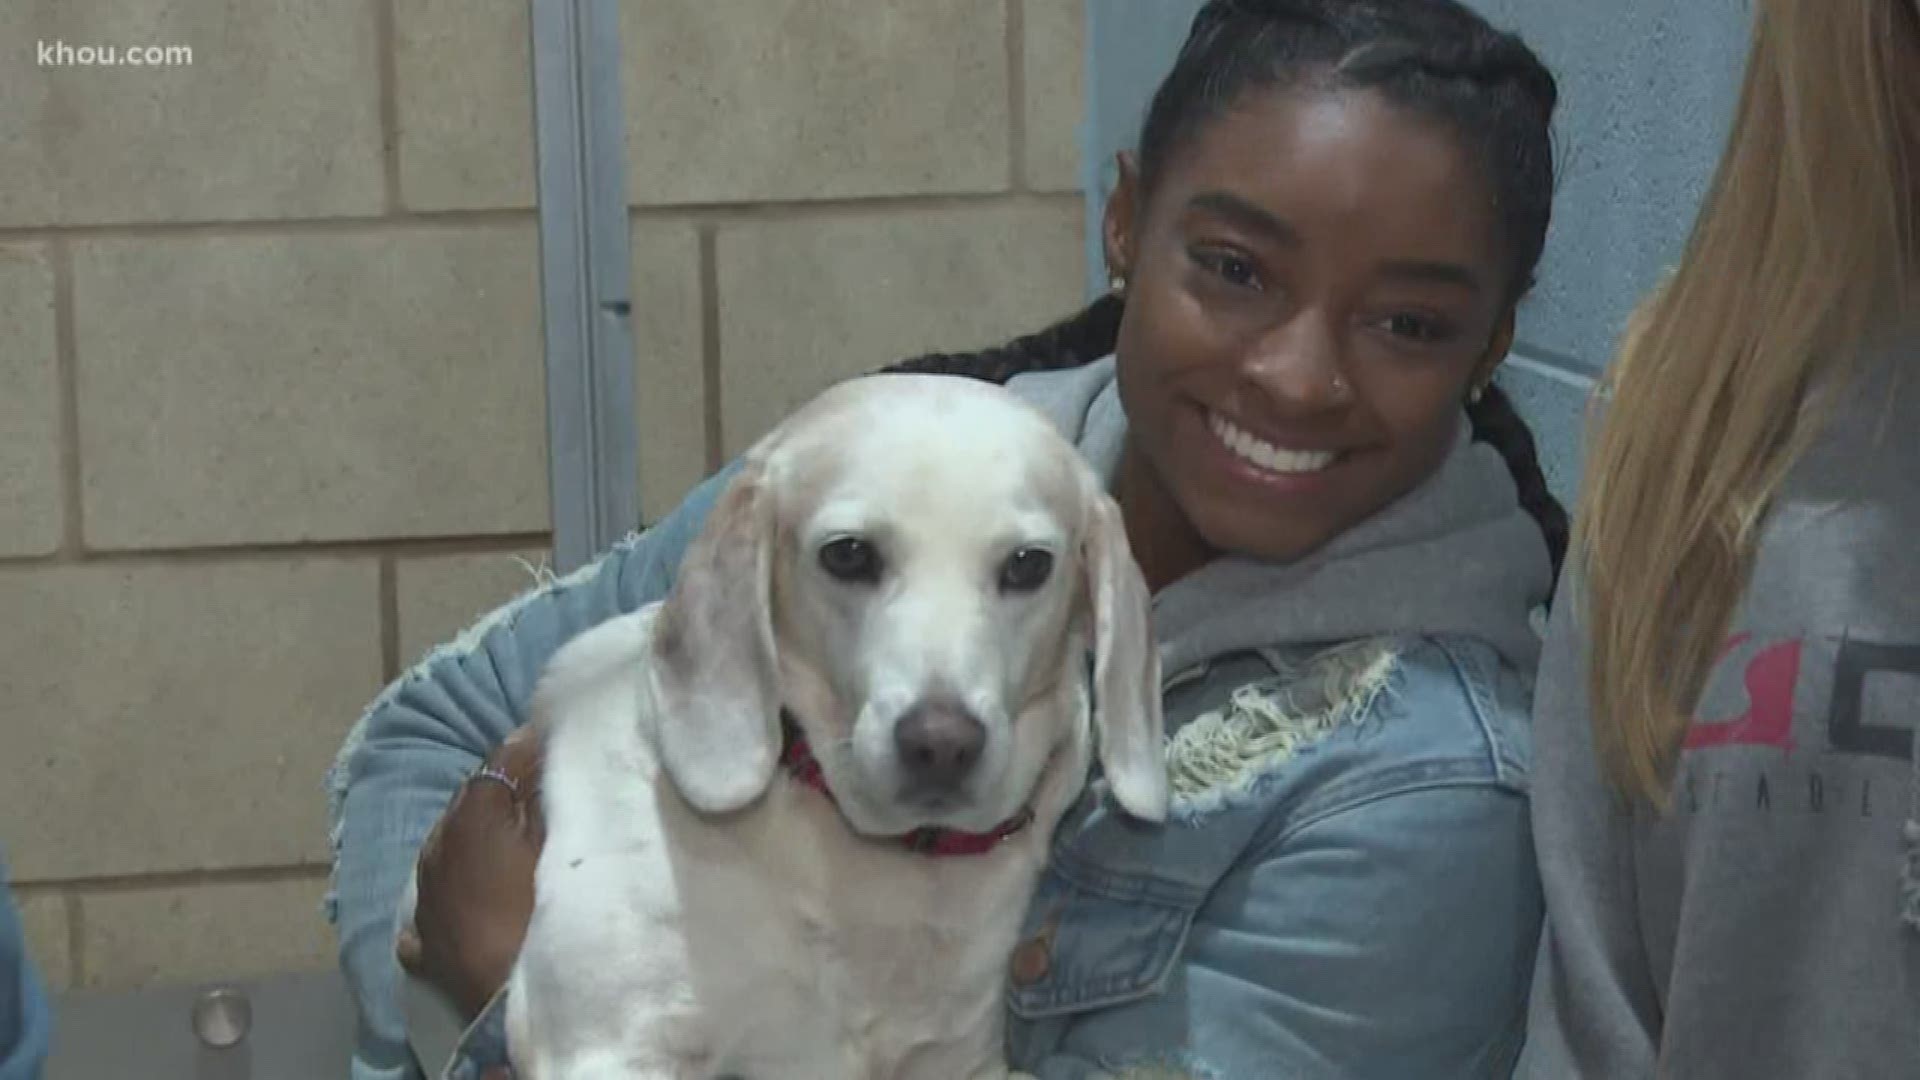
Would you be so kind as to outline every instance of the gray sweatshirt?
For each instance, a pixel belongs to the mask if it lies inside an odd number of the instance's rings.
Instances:
[[[1572,603],[1557,603],[1536,693],[1533,821],[1548,911],[1520,1077],[1547,1079],[1665,1077],[1702,1080],[1894,1080],[1920,1075],[1920,588],[1920,335],[1876,351],[1837,417],[1792,473],[1766,523],[1750,584],[1685,743],[1670,813],[1624,809],[1603,785],[1590,737],[1585,634]]]

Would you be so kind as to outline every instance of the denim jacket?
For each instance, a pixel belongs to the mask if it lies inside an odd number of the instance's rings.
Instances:
[[[1173,809],[1166,825],[1144,826],[1114,809],[1097,781],[1060,827],[1007,974],[1009,1063],[1047,1080],[1105,1077],[1474,1078],[1506,1075],[1517,1052],[1541,910],[1527,812],[1528,726],[1535,641],[1528,620],[1550,577],[1537,533],[1519,512],[1505,469],[1463,438],[1424,489],[1301,564],[1283,568],[1224,559],[1156,595],[1154,620],[1164,667]],[[333,772],[336,874],[330,901],[362,1019],[355,1080],[412,1077],[391,944],[394,906],[419,845],[462,778],[518,723],[542,664],[566,639],[598,622],[660,598],[731,470],[704,483],[666,520],[580,573],[512,603],[408,673],[371,706]],[[1119,416],[1109,370],[1053,373],[1020,390],[1054,410],[1097,466],[1110,466]],[[505,1060],[499,998],[470,1028],[453,1062],[427,1065],[463,1080]]]
[[[0,1080],[38,1080],[48,1052],[52,1023],[50,1007],[26,946],[23,929],[9,889],[4,863],[0,863]]]

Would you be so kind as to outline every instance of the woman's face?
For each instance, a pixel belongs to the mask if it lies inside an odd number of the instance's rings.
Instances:
[[[1455,437],[1463,398],[1503,357],[1512,334],[1509,280],[1490,190],[1479,168],[1445,126],[1396,107],[1371,90],[1258,92],[1174,150],[1145,205],[1130,161],[1106,213],[1109,263],[1128,283],[1116,365],[1134,453],[1209,548],[1282,561],[1300,558],[1416,486],[1436,469]]]

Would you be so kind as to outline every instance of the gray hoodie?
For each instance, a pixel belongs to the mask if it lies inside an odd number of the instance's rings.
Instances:
[[[1770,514],[1747,592],[1685,744],[1670,813],[1623,809],[1604,788],[1590,737],[1585,634],[1574,603],[1558,604],[1536,694],[1534,828],[1549,911],[1520,1076],[1543,1079],[1670,1077],[1692,1080],[1891,1080],[1920,1077],[1920,780],[1915,750],[1920,719],[1920,356],[1911,337],[1903,346],[1877,353],[1816,446],[1799,462]]]

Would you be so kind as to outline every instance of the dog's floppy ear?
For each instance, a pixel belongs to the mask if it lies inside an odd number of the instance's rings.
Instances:
[[[736,811],[754,801],[770,783],[778,757],[780,692],[770,605],[775,519],[763,468],[751,463],[724,490],[702,533],[687,550],[672,590],[658,616],[653,643],[659,750],[663,767],[687,801],[703,813]]]
[[[1093,619],[1094,653],[1093,719],[1102,767],[1117,801],[1131,816],[1148,821],[1164,820],[1169,798],[1163,747],[1163,718],[1159,655],[1150,627],[1150,596],[1132,555],[1117,505],[1102,492],[1094,493],[1090,525],[1083,549]]]

